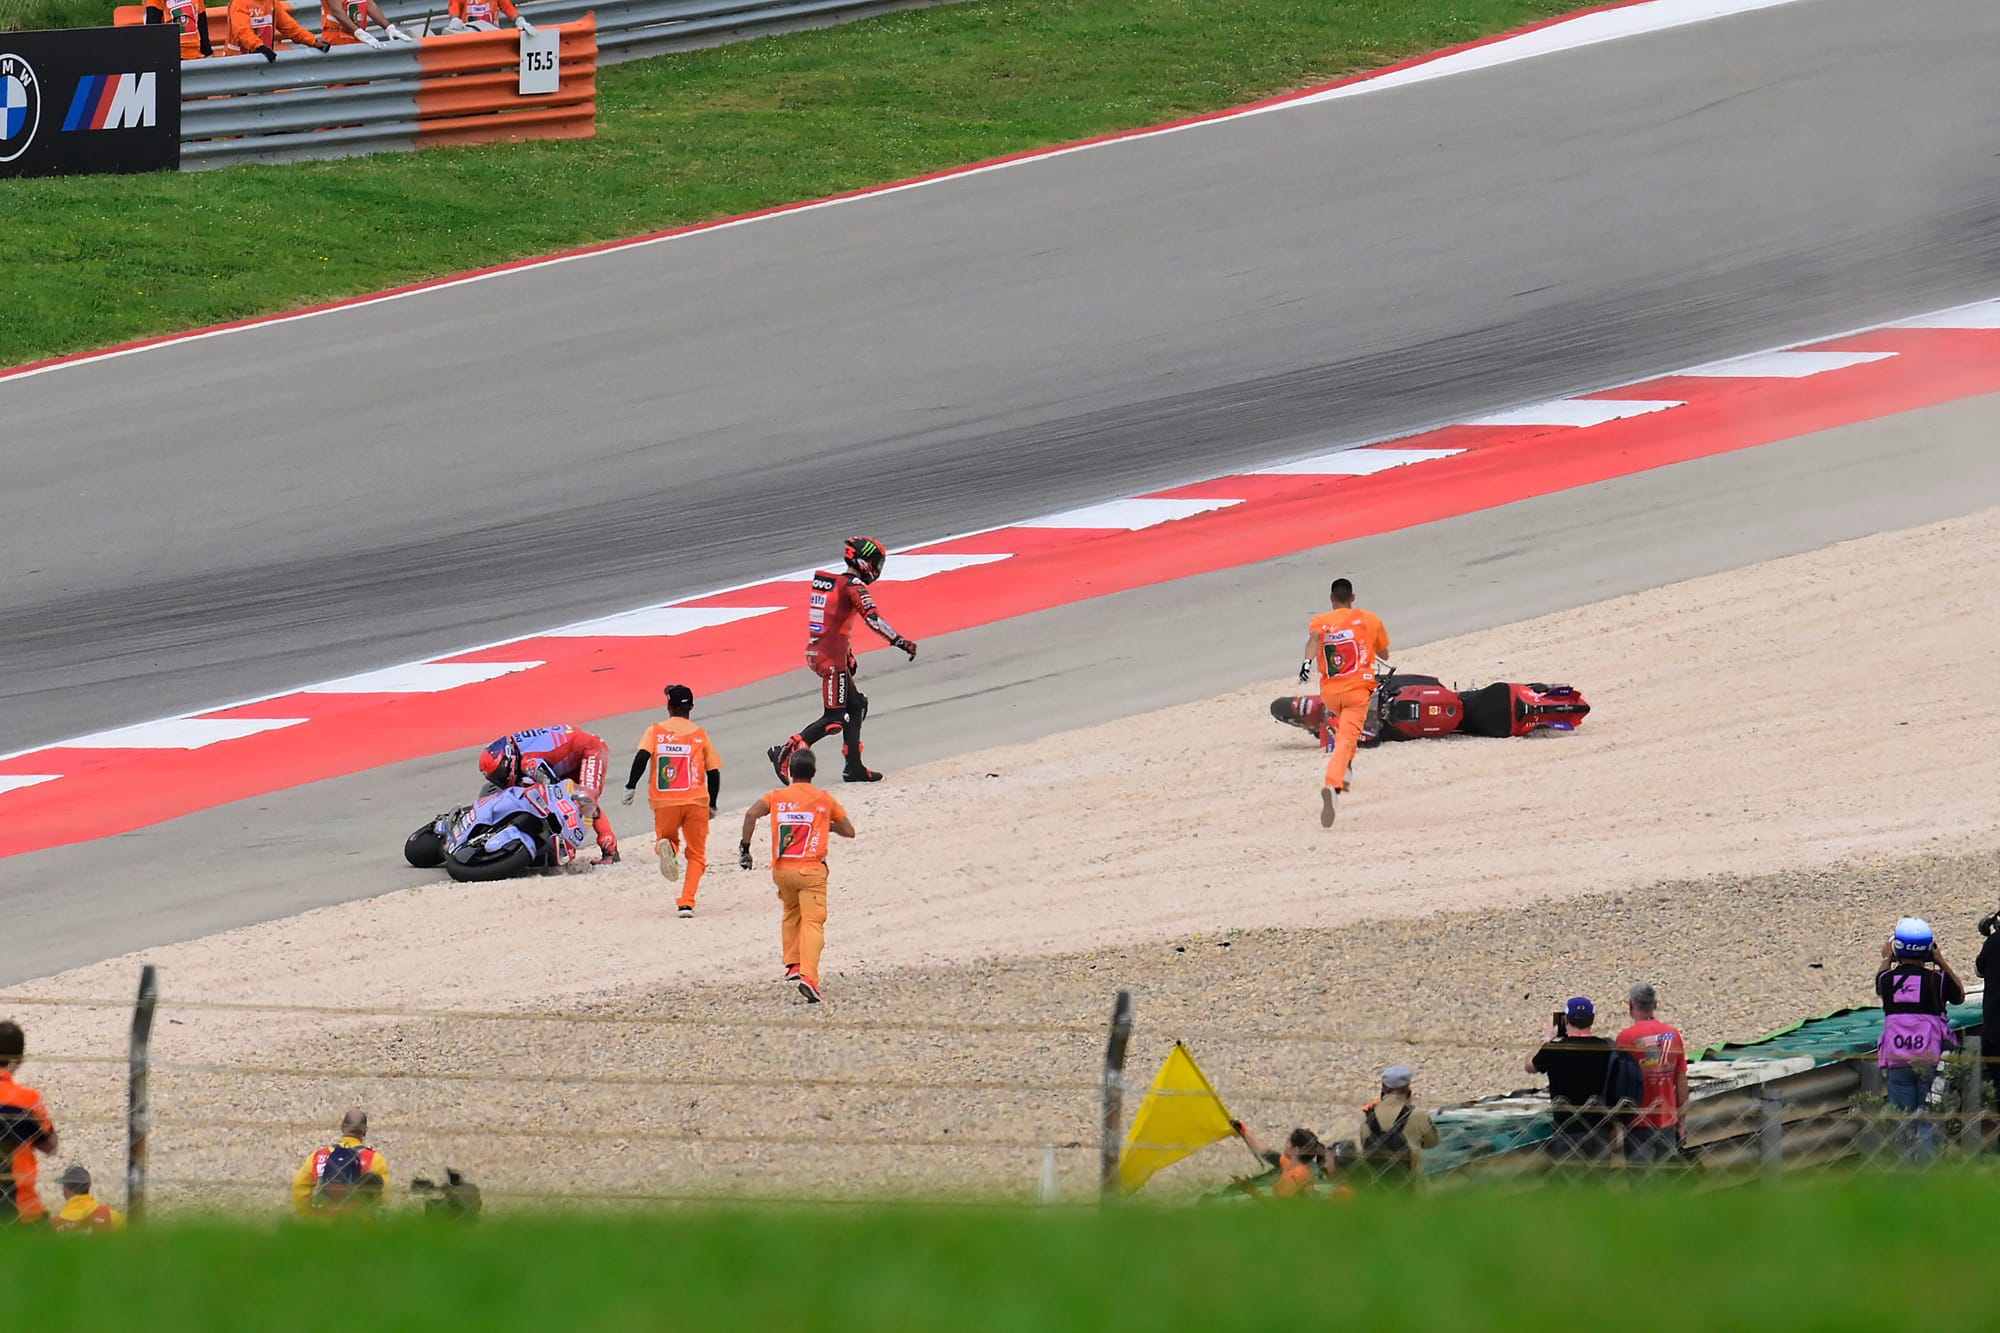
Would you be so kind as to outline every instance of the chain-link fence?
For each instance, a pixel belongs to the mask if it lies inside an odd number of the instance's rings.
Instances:
[[[166,998],[141,1022],[131,1000],[8,996],[0,1005],[22,1023],[70,1034],[53,1044],[30,1042],[30,1082],[43,1087],[63,1140],[59,1161],[87,1164],[104,1199],[119,1202],[128,1160],[151,1208],[267,1212],[314,1205],[312,1163],[339,1143],[343,1115],[363,1110],[386,1201],[407,1207],[416,1178],[444,1183],[447,1167],[476,1183],[489,1206],[654,1204],[712,1200],[1093,1200],[1112,1174],[1140,1101],[1175,1040],[1205,1064],[1219,1103],[1275,1148],[1295,1125],[1314,1130],[1321,1191],[1374,1172],[1373,1149],[1413,1147],[1418,1174],[1432,1189],[1503,1178],[1590,1177],[1645,1168],[1712,1177],[1843,1164],[1953,1169],[1993,1141],[1993,1100],[1974,1035],[1930,1076],[1886,1076],[1867,1049],[1870,1013],[1694,1061],[1687,1114],[1653,1126],[1594,1106],[1552,1108],[1540,1080],[1521,1074],[1521,1090],[1435,1110],[1436,1143],[1369,1144],[1353,1076],[1397,1061],[1423,1065],[1473,1048],[1521,1067],[1519,1034],[1296,1026],[1151,1029],[1108,995],[1100,1021],[1035,1024],[922,1018],[869,1020],[789,1008],[761,1018],[727,1013],[531,1012],[281,1005]],[[1266,1162],[1226,1139],[1155,1178],[1148,1195],[1257,1193],[1278,1177]],[[310,1030],[309,1041],[258,1042],[260,1032]]]

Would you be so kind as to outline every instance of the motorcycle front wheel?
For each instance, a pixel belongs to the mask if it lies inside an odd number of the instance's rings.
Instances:
[[[445,868],[452,879],[463,882],[487,882],[500,880],[521,874],[531,868],[536,855],[530,847],[516,842],[497,852],[490,852],[482,847],[470,845],[455,850],[445,859]]]
[[[404,852],[406,859],[411,866],[418,868],[435,868],[445,863],[444,839],[433,824],[427,824],[410,835],[406,841]]]

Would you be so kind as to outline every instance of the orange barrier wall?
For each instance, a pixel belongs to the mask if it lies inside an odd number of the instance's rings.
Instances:
[[[418,91],[418,147],[426,148],[538,139],[588,139],[595,134],[597,45],[594,13],[555,29],[561,33],[560,83],[555,93],[525,98],[518,94],[518,34],[513,30],[431,37],[420,43],[417,53],[421,79]]]

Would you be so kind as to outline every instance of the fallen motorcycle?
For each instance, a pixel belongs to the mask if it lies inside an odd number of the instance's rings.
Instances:
[[[571,864],[589,837],[589,828],[574,783],[564,780],[533,782],[523,786],[482,794],[472,805],[449,811],[412,833],[405,843],[406,861],[418,868],[444,867],[454,881],[490,882],[534,871],[559,869]]]
[[[1581,692],[1566,684],[1521,684],[1498,682],[1460,692],[1432,676],[1390,671],[1381,677],[1371,699],[1360,742],[1363,746],[1460,734],[1494,738],[1525,736],[1545,731],[1574,731],[1591,710]],[[1320,738],[1326,724],[1324,705],[1317,694],[1275,698],[1269,708],[1274,719]]]

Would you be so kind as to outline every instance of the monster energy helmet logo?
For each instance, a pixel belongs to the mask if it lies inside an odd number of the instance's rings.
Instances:
[[[21,156],[31,145],[39,125],[41,106],[40,84],[30,64],[16,53],[0,53],[0,163],[10,162]]]

